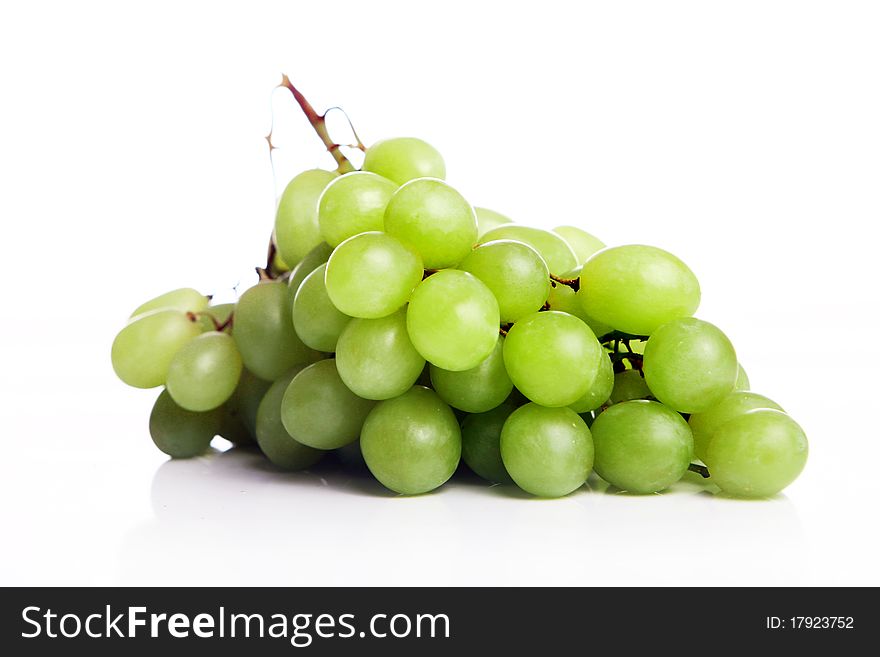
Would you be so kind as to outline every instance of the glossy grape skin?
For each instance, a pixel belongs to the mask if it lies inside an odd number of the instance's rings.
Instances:
[[[306,346],[296,334],[291,319],[291,309],[286,285],[281,281],[264,281],[245,291],[239,299],[235,315],[233,335],[246,368],[262,379],[273,381],[295,366],[307,363],[317,358],[317,354]]]
[[[594,451],[591,433],[582,418],[569,408],[547,408],[534,403],[530,403],[515,410],[506,420],[501,433],[500,450],[505,469],[520,488],[536,496],[549,498],[565,496],[583,485],[593,467]]]
[[[629,492],[643,494],[658,492],[667,488],[679,480],[687,470],[693,456],[693,440],[690,428],[680,414],[658,402],[642,400],[635,400],[613,405],[598,415],[591,428],[595,449],[595,459],[594,468],[597,474],[610,484]]]
[[[638,370],[630,369],[615,374],[613,388],[609,399],[611,404],[615,404],[638,399],[645,399],[653,396],[642,375]]]
[[[237,388],[233,396],[232,402],[237,409],[242,423],[252,438],[256,441],[256,419],[259,406],[262,400],[272,383],[256,376],[245,368],[242,372]]]
[[[322,264],[305,278],[296,294],[293,306],[292,319],[295,331],[305,345],[318,351],[327,352],[334,352],[339,336],[351,318],[339,311],[330,299],[325,286],[325,273],[326,265]]]
[[[506,400],[514,387],[506,371],[503,360],[503,339],[499,339],[490,355],[474,368],[462,371],[452,371],[446,370],[430,364],[430,379],[433,387],[440,397],[452,407],[470,413],[483,413],[496,407]]]
[[[474,210],[462,195],[443,181],[431,178],[419,178],[406,183],[394,193],[387,205],[384,218],[384,230],[411,247],[420,254],[425,268],[440,269],[456,265],[470,252],[477,239],[477,225]]]
[[[569,245],[575,253],[579,265],[583,265],[592,255],[606,247],[603,242],[591,234],[575,226],[559,226],[553,229],[553,232],[561,236]]]
[[[785,488],[795,480],[804,468],[808,455],[808,442],[802,428],[786,414],[778,410],[768,409],[757,409],[745,413],[723,424],[714,434],[708,448],[706,462],[710,472],[712,481],[726,493],[737,497],[760,498],[773,496]]]
[[[176,404],[167,391],[163,390],[156,400],[150,416],[149,427],[151,437],[155,445],[163,452],[173,458],[190,458],[204,453],[221,427],[222,415],[216,411],[200,413],[185,410]]]
[[[615,383],[615,377],[612,364],[610,358],[602,356],[599,360],[597,375],[587,392],[568,406],[578,414],[582,414],[599,408],[609,400]]]
[[[512,220],[507,216],[490,209],[482,207],[474,207],[478,226],[478,236],[481,237],[487,232],[492,229],[505,224],[512,223]]]
[[[562,237],[552,232],[541,229],[513,224],[507,224],[488,230],[481,238],[482,243],[501,239],[520,241],[534,248],[546,262],[550,272],[557,275],[571,270],[577,266],[577,257],[572,249]]]
[[[199,313],[197,317],[200,327],[203,332],[211,332],[216,331],[217,326],[221,326],[228,322],[229,318],[234,315],[235,303],[227,303],[210,306]],[[231,326],[227,326],[224,331],[228,332]]]
[[[445,163],[440,153],[432,146],[421,139],[403,137],[383,140],[375,143],[366,150],[363,169],[380,175],[400,185],[404,184],[412,179],[428,177],[444,179],[446,174]]]
[[[230,399],[236,389],[243,367],[242,360],[233,338],[227,334],[214,331],[202,334],[191,340],[178,350],[170,364],[166,382],[167,391],[178,405],[189,411],[202,412],[217,408]]]
[[[406,311],[402,309],[386,317],[374,319],[355,319],[349,322],[338,340],[335,359],[339,374],[343,381],[355,394],[366,399],[383,400],[401,395],[412,387],[425,367],[425,361],[412,344],[406,328]]]
[[[170,309],[186,312],[198,313],[205,310],[209,306],[210,298],[191,288],[180,288],[160,295],[142,304],[131,313],[130,318],[155,310]]]
[[[303,369],[298,365],[274,382],[264,396],[258,408],[256,427],[258,445],[270,462],[281,469],[293,471],[306,469],[318,462],[326,452],[309,447],[293,439],[284,427],[281,416],[281,405],[287,389],[295,376]]]
[[[328,359],[309,365],[296,375],[286,390],[280,409],[283,425],[289,434],[300,443],[318,449],[328,450],[342,447],[357,440],[364,420],[376,403],[360,398],[348,389],[339,377],[334,360]]]
[[[738,364],[735,350],[727,337],[715,326],[707,322],[693,318],[683,318],[664,324],[653,333],[645,347],[643,370],[648,387],[658,400],[678,411],[688,413],[697,413],[709,409],[733,391],[738,371]]]
[[[141,314],[132,319],[115,337],[111,350],[111,360],[115,373],[125,383],[136,388],[151,388],[165,384],[169,367],[174,356],[181,347],[201,333],[200,324],[183,312],[171,309],[160,309]]]
[[[322,242],[312,249],[293,269],[288,279],[288,288],[289,300],[292,305],[294,301],[296,293],[300,286],[307,276],[319,266],[327,262],[333,250],[326,242]]]
[[[696,457],[705,463],[709,445],[713,436],[723,424],[749,411],[757,409],[770,409],[783,410],[778,404],[764,396],[746,391],[734,391],[726,396],[719,402],[704,412],[691,414],[688,421],[693,433],[695,453]]]
[[[461,452],[461,434],[458,422],[452,410],[432,391],[426,388],[415,386],[401,396],[378,403],[366,419],[361,434],[361,450],[368,467],[375,477],[387,488],[400,494],[413,495],[428,492],[440,486],[450,478],[458,465]]]
[[[746,390],[746,391],[750,389],[750,383],[749,378],[745,370],[740,363],[738,366],[738,372],[734,388],[736,390]]]
[[[338,176],[335,172],[318,169],[312,169],[300,173],[289,182],[279,199],[275,221],[275,241],[279,254],[288,266],[294,267],[314,248],[322,242],[318,218],[318,201],[326,186]]]
[[[553,407],[565,406],[574,403],[588,391],[598,375],[600,357],[604,357],[602,349],[589,327],[577,318],[562,312],[550,311],[534,313],[523,318],[510,329],[504,344],[504,362],[508,373],[515,386],[530,400],[544,406]]]
[[[398,188],[397,184],[379,175],[364,171],[355,171],[341,176],[332,181],[324,190],[319,200],[318,209],[318,217],[321,235],[324,241],[333,248],[346,239],[363,232],[383,230],[385,209],[391,197]]]
[[[416,289],[411,298],[407,313],[407,327],[410,338],[415,348],[428,362],[447,370],[460,371],[476,367],[491,353],[499,337],[499,311],[497,301],[485,284],[469,273],[456,270],[442,270],[425,279]]]
[[[568,313],[577,317],[587,324],[598,338],[607,334],[613,330],[610,326],[597,321],[586,313],[574,289],[568,285],[551,281],[551,288],[547,302],[549,309]],[[578,269],[563,275],[563,278],[577,278],[581,271]]]
[[[504,466],[501,455],[500,444],[501,433],[506,420],[517,407],[513,404],[505,402],[489,411],[468,415],[461,424],[462,442],[462,459],[476,474],[490,482],[506,484],[514,483]]]
[[[586,313],[597,320],[624,332],[640,335],[649,335],[661,325],[673,320],[693,315],[700,303],[700,286],[692,271],[677,257],[659,248],[642,245],[629,245],[603,249],[585,263],[582,270],[578,295]]]
[[[481,280],[491,291],[498,302],[501,322],[508,323],[514,322],[523,316],[538,311],[548,299],[551,287],[548,268],[539,254],[531,247],[521,242],[509,240],[500,240],[484,243],[471,251],[458,265],[458,269],[469,272]]]
[[[404,305],[423,277],[423,264],[419,255],[392,236],[379,232],[366,232],[350,238],[339,245],[329,258],[325,274],[325,283],[328,295],[335,306],[343,313],[352,317],[369,318],[383,317],[393,313]]]

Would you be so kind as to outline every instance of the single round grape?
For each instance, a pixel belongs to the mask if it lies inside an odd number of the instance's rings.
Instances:
[[[738,372],[736,381],[734,386],[735,390],[750,390],[750,383],[749,378],[745,370],[740,363],[738,366]]]
[[[256,376],[244,368],[234,395],[234,403],[238,410],[243,424],[253,439],[256,439],[256,419],[259,406],[262,400],[272,383]]]
[[[547,302],[549,309],[568,313],[580,319],[587,324],[598,338],[612,331],[612,327],[597,321],[586,313],[574,289],[567,285],[551,280],[551,288]],[[577,270],[564,274],[562,278],[578,278],[581,270]]]
[[[256,428],[258,445],[270,462],[281,469],[293,471],[309,468],[320,460],[325,452],[302,444],[289,435],[283,424],[281,416],[281,407],[286,391],[294,377],[303,369],[298,365],[274,382],[264,396],[258,408]]]
[[[318,200],[325,187],[338,176],[335,172],[318,169],[313,169],[302,172],[290,181],[283,192],[277,207],[274,232],[278,253],[288,266],[296,266],[306,254],[322,242],[318,219]]]
[[[397,184],[379,175],[364,171],[353,171],[333,180],[324,190],[319,200],[318,209],[318,217],[321,234],[325,242],[334,247],[346,239],[363,232],[383,230],[385,209],[391,197],[398,188]]]
[[[530,400],[543,406],[554,407],[566,406],[575,402],[588,391],[597,377],[601,358],[605,357],[602,349],[589,327],[577,318],[565,313],[550,311],[533,313],[521,319],[510,330],[504,344],[504,362],[508,373],[515,386]]]
[[[575,253],[579,265],[582,265],[594,254],[607,246],[603,242],[591,234],[577,227],[571,226],[560,226],[553,229],[554,232],[563,237]]]
[[[245,291],[239,299],[235,314],[233,335],[246,368],[259,377],[272,382],[294,366],[308,363],[316,357],[315,353],[303,344],[293,328],[290,304],[285,284],[278,280],[262,282]]]
[[[707,410],[719,402],[733,390],[738,371],[738,365],[735,350],[726,335],[712,324],[695,318],[685,318],[672,321],[660,327],[652,334],[645,347],[643,370],[648,387],[659,401],[680,412],[695,413]]]
[[[469,272],[481,280],[492,292],[498,302],[501,321],[505,323],[514,322],[523,316],[538,311],[548,299],[551,288],[548,268],[538,252],[524,243],[510,240],[499,240],[485,243],[472,250],[459,264],[458,269]]]
[[[202,331],[205,332],[212,332],[217,330],[217,326],[221,326],[228,323],[230,318],[234,315],[235,303],[227,303],[210,306],[202,311],[197,316],[197,320]],[[232,326],[227,325],[224,330],[228,332]]]
[[[317,362],[305,368],[296,375],[287,389],[281,405],[281,416],[285,429],[298,442],[319,449],[327,450],[339,448],[357,440],[366,417],[376,403],[360,398],[345,386],[338,374],[334,360],[330,359]]]
[[[416,350],[409,337],[406,326],[406,311],[402,309],[386,317],[374,319],[352,319],[341,334],[336,347],[336,364],[340,377],[347,387],[359,396],[367,399],[382,400],[401,395],[412,387],[425,367],[425,360]]]
[[[368,416],[361,432],[361,450],[368,467],[375,477],[386,487],[395,492],[408,495],[424,493],[439,487],[451,477],[459,463],[461,451],[461,434],[458,422],[452,410],[431,389],[415,386],[401,396],[378,403]]]
[[[501,433],[500,450],[505,469],[520,488],[534,495],[548,498],[565,496],[584,484],[593,466],[594,454],[593,442],[590,430],[579,416],[569,408],[547,408],[534,403],[530,403],[515,410],[506,420]]]
[[[635,400],[613,405],[598,415],[591,428],[595,449],[595,459],[594,468],[597,474],[609,483],[623,490],[641,494],[658,492],[667,488],[679,480],[687,470],[693,455],[693,440],[690,428],[680,414],[658,402],[643,400]]]
[[[690,415],[688,422],[693,432],[695,452],[696,457],[706,463],[707,459],[708,448],[712,438],[719,428],[727,422],[751,410],[760,409],[770,409],[783,410],[778,404],[764,396],[755,393],[744,391],[734,391],[723,398],[720,402],[703,412]]]
[[[160,295],[142,304],[131,313],[130,318],[155,310],[164,309],[172,309],[184,312],[198,313],[205,310],[208,306],[210,298],[191,288],[181,288]]]
[[[416,178],[430,177],[444,179],[446,174],[445,163],[440,153],[428,143],[420,139],[403,137],[382,140],[369,147],[365,154],[363,169],[380,175],[400,185]]]
[[[325,273],[326,290],[332,302],[341,312],[352,317],[377,318],[389,315],[404,305],[423,277],[423,264],[419,255],[392,236],[379,232],[365,232],[350,238],[336,248],[328,261]]]
[[[243,367],[242,360],[233,338],[227,334],[214,331],[202,334],[191,340],[176,353],[169,367],[166,384],[167,390],[177,404],[188,411],[202,412],[217,408],[230,399],[236,389]]]
[[[577,258],[573,250],[563,238],[555,233],[541,229],[513,224],[506,224],[487,231],[480,239],[484,242],[506,239],[520,241],[534,248],[545,261],[551,273],[558,274],[569,271],[578,266]]]
[[[714,483],[726,493],[739,497],[758,498],[769,497],[778,493],[792,483],[804,469],[808,454],[808,442],[802,428],[786,414],[778,410],[766,409],[756,409],[745,413],[725,423],[717,429],[709,445],[706,461]]]
[[[339,336],[351,318],[339,311],[330,299],[325,286],[325,275],[326,265],[322,264],[306,277],[296,294],[293,306],[292,319],[295,331],[304,344],[313,349],[324,352],[335,352]]]
[[[511,403],[504,403],[489,411],[468,415],[461,424],[462,442],[462,460],[479,476],[491,482],[500,483],[512,483],[512,479],[505,468],[501,457],[500,442],[501,434],[505,421],[517,407]]]
[[[454,266],[470,252],[477,239],[476,217],[473,209],[460,193],[441,180],[430,178],[419,178],[406,183],[394,193],[387,205],[384,218],[384,230],[411,247],[420,254],[426,268],[437,269]]]
[[[498,406],[510,395],[513,385],[505,369],[503,358],[503,339],[499,339],[490,355],[474,368],[461,371],[449,371],[430,364],[430,378],[433,388],[444,401],[453,407],[469,413],[482,413]]]
[[[141,314],[132,319],[118,334],[114,340],[111,350],[111,362],[117,376],[125,383],[131,386],[141,388],[150,388],[159,386],[165,383],[171,361],[179,349],[192,339],[201,334],[200,324],[194,318],[178,310],[168,309],[164,310],[160,309]]]
[[[296,293],[300,286],[307,276],[319,266],[327,262],[333,250],[331,247],[322,241],[318,246],[314,247],[293,269],[288,279],[288,290],[290,303],[293,304]]]
[[[617,404],[628,401],[640,399],[646,399],[653,396],[645,381],[643,376],[638,370],[630,369],[615,374],[613,388],[609,400],[613,404]]]
[[[480,237],[490,230],[504,224],[513,223],[510,218],[502,214],[487,208],[479,207],[474,207],[478,226],[478,234]]]
[[[163,390],[154,404],[149,421],[149,429],[152,440],[161,451],[173,458],[190,458],[204,453],[208,448],[211,441],[221,428],[221,414],[216,411],[201,413],[185,410],[175,403],[168,392]]]
[[[700,303],[700,286],[693,272],[677,257],[659,248],[641,245],[629,245],[603,249],[583,264],[578,295],[588,315],[621,331],[641,335],[649,335],[661,325],[673,320],[693,315]]]
[[[597,375],[593,383],[584,395],[568,406],[577,413],[582,414],[599,408],[609,400],[615,383],[615,377],[612,364],[610,358],[602,356],[599,360]]]
[[[460,371],[474,368],[487,358],[494,348],[499,336],[499,314],[498,303],[489,289],[476,277],[466,272],[455,270],[443,270],[430,276],[419,285],[413,294],[407,312],[407,327],[410,338],[417,351],[430,363],[447,370]]]

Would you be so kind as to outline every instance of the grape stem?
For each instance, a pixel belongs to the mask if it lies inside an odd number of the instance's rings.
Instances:
[[[551,273],[550,275],[550,279],[555,282],[572,288],[574,291],[578,291],[580,287],[580,282],[579,278],[567,278],[559,277]]]
[[[694,472],[698,474],[704,478],[709,478],[710,474],[709,469],[704,465],[697,464],[692,462],[688,467],[688,471]]]
[[[614,330],[598,338],[600,343],[608,343],[617,340],[626,342],[631,340],[644,341],[648,341],[648,336],[642,335],[631,334],[620,331]]]

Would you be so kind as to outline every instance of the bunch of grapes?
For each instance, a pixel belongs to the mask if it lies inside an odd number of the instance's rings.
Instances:
[[[270,256],[259,281],[233,304],[210,305],[210,298],[188,288],[169,292],[138,307],[112,344],[112,364],[121,381],[139,388],[163,387],[150,416],[150,433],[157,447],[175,459],[202,454],[217,434],[237,445],[256,444],[269,461],[286,470],[307,469],[328,453],[357,443],[368,469],[385,487],[402,494],[421,494],[443,485],[463,463],[491,483],[513,483],[535,496],[562,497],[583,485],[592,471],[612,485],[637,494],[664,490],[693,469],[728,494],[743,497],[772,496],[794,481],[805,465],[808,448],[803,430],[774,401],[753,392],[731,342],[719,328],[695,317],[701,291],[694,273],[677,256],[645,244],[610,247],[580,228],[565,225],[551,231],[518,225],[497,212],[473,206],[445,181],[445,163],[439,152],[422,140],[396,137],[366,148],[362,170],[354,170],[337,146],[324,139],[340,166],[339,171],[308,170],[291,179],[278,204]],[[322,120],[290,85],[316,129]]]

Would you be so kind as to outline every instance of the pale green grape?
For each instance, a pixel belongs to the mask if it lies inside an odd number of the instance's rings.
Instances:
[[[582,414],[599,408],[608,401],[611,396],[615,381],[615,377],[612,364],[610,358],[602,356],[599,360],[598,370],[597,375],[593,383],[584,395],[568,406],[577,413]]]
[[[738,371],[737,378],[735,384],[735,390],[750,390],[750,383],[749,378],[745,370],[740,363],[738,366]]]
[[[738,368],[736,353],[728,338],[715,326],[707,322],[693,318],[685,318],[672,321],[660,327],[652,334],[645,347],[643,370],[648,387],[658,400],[680,412],[695,413],[707,410],[719,402],[734,389]]]
[[[589,327],[576,317],[560,312],[551,311],[534,313],[523,318],[510,329],[504,345],[504,362],[508,373],[515,386],[530,400],[544,406],[553,407],[565,406],[574,403],[588,391],[597,377],[601,358],[605,357],[602,349]]]
[[[407,312],[407,327],[410,338],[417,351],[429,362],[444,369],[456,371],[468,370],[477,366],[491,353],[499,336],[499,311],[497,302],[489,289],[476,277],[466,272],[455,270],[443,270],[428,277],[416,289],[412,296]]]
[[[346,386],[359,396],[368,399],[381,400],[399,396],[411,388],[425,368],[425,360],[416,350],[409,337],[406,326],[406,312],[401,310],[386,317],[374,319],[353,319],[347,324],[337,343],[335,359],[339,374]]]
[[[227,334],[214,331],[203,334],[191,340],[176,353],[169,367],[166,384],[168,392],[178,405],[190,411],[202,412],[214,409],[226,402],[233,394],[239,381],[243,366],[242,361],[234,340]]]
[[[292,471],[306,469],[318,462],[326,452],[309,447],[293,439],[282,424],[281,407],[286,391],[294,377],[301,371],[302,367],[297,366],[274,382],[264,396],[258,408],[256,427],[258,445],[269,461],[279,468]]]
[[[461,451],[461,434],[458,422],[452,410],[430,389],[415,386],[401,396],[378,403],[368,416],[361,432],[361,450],[368,467],[375,477],[386,487],[398,493],[409,495],[424,493],[439,487],[451,477],[459,462]]]
[[[211,306],[201,311],[198,315],[198,322],[200,327],[203,332],[211,332],[215,331],[217,326],[226,323],[233,314],[235,309],[235,303],[227,303]],[[229,330],[228,328],[223,330]]]
[[[325,276],[326,290],[333,304],[343,313],[352,317],[369,318],[384,317],[394,312],[405,304],[423,276],[423,264],[419,255],[392,236],[379,232],[365,232],[350,238],[338,246],[328,260]]]
[[[470,252],[477,239],[477,225],[474,210],[461,194],[441,180],[430,178],[414,179],[400,187],[393,195],[387,205],[384,218],[384,230],[411,247],[421,255],[425,268],[438,269],[456,265]]]
[[[300,286],[307,276],[319,266],[327,262],[333,250],[326,242],[322,242],[314,248],[293,268],[288,279],[288,288],[289,300],[292,305],[294,301],[296,293]]]
[[[783,410],[778,404],[764,396],[746,391],[734,391],[706,411],[690,415],[688,421],[693,433],[696,457],[706,463],[708,448],[713,436],[723,424],[751,410],[760,409],[770,409]]]
[[[344,175],[332,181],[324,190],[320,198],[318,208],[318,217],[321,234],[325,242],[334,247],[346,239],[363,232],[383,230],[385,209],[391,197],[398,188],[397,184],[379,175],[364,171],[355,171]]]
[[[256,419],[259,406],[266,393],[271,386],[271,382],[259,378],[246,369],[243,369],[238,385],[233,397],[234,403],[238,410],[243,424],[253,439],[256,439]]]
[[[325,285],[325,275],[326,265],[322,264],[306,277],[296,294],[293,306],[292,320],[296,333],[305,345],[318,351],[329,352],[335,351],[339,336],[351,318],[339,311],[329,298]]]
[[[610,326],[597,321],[586,313],[574,289],[568,285],[552,281],[550,292],[547,302],[549,309],[568,313],[577,317],[587,324],[598,338],[605,335],[613,330]],[[580,270],[578,269],[563,275],[563,278],[577,278],[580,274]]]
[[[291,180],[286,187],[278,203],[275,221],[275,241],[279,255],[288,266],[295,267],[306,254],[322,242],[318,219],[318,200],[325,187],[338,176],[335,172],[318,169],[313,169],[302,172]]]
[[[158,296],[144,303],[133,311],[130,317],[132,318],[150,311],[162,309],[171,309],[186,312],[199,313],[208,307],[210,297],[206,296],[191,288],[180,288]]]
[[[590,430],[579,416],[569,408],[547,408],[534,403],[530,403],[515,410],[505,421],[501,434],[500,449],[504,467],[518,486],[533,495],[550,498],[564,496],[583,486],[593,466],[594,448]]]
[[[485,243],[472,250],[459,264],[458,269],[469,272],[481,280],[491,291],[498,302],[501,321],[505,323],[514,322],[523,316],[539,310],[547,300],[551,291],[549,273],[545,262],[533,248],[521,242],[509,240],[500,240]]]
[[[358,439],[364,420],[376,403],[360,398],[347,388],[338,375],[335,362],[331,359],[317,362],[305,368],[296,375],[285,392],[280,409],[283,424],[289,434],[300,443],[322,450],[335,449],[351,443]]]
[[[660,326],[672,320],[693,315],[700,303],[700,286],[692,271],[677,257],[659,248],[641,245],[629,245],[605,249],[597,253],[583,265],[578,295],[587,314],[599,321],[625,332],[640,335],[649,335]]]
[[[594,468],[597,474],[609,483],[623,490],[635,493],[646,494],[664,490],[679,480],[687,470],[693,456],[693,440],[690,428],[680,414],[658,402],[643,400],[635,400],[613,405],[598,415],[591,428],[595,450]]]
[[[474,207],[478,226],[478,234],[480,237],[490,230],[504,224],[513,223],[509,217],[490,209],[481,207]]]
[[[176,404],[166,390],[161,392],[155,403],[150,416],[149,427],[151,437],[155,445],[163,452],[173,458],[190,458],[204,453],[208,448],[211,441],[221,428],[222,416],[218,411],[199,413],[185,410]]]
[[[434,365],[430,365],[430,379],[435,390],[444,401],[455,408],[471,413],[482,413],[498,406],[510,395],[513,385],[505,369],[503,358],[503,339],[499,339],[490,355],[474,368],[462,371],[451,371],[440,368]]]
[[[413,179],[427,177],[444,179],[446,174],[445,163],[440,153],[428,143],[420,139],[403,137],[388,139],[375,143],[366,150],[363,169],[380,175],[401,185]]]
[[[201,334],[200,324],[194,318],[181,311],[170,309],[164,310],[160,309],[141,314],[132,319],[119,333],[114,340],[111,350],[111,360],[115,373],[126,384],[140,388],[152,388],[165,383],[171,361],[178,350],[190,340]]]
[[[489,411],[468,415],[461,424],[462,444],[462,460],[479,476],[491,482],[502,483],[509,483],[513,481],[504,466],[501,455],[500,444],[501,433],[506,420],[517,407],[513,404],[505,402]]]
[[[628,401],[653,397],[651,390],[648,387],[642,374],[638,370],[630,369],[615,374],[613,388],[609,399],[612,404],[617,404]]]
[[[591,256],[606,246],[603,242],[591,234],[577,227],[571,226],[560,226],[553,229],[554,232],[563,237],[575,253],[579,265],[583,265]]]
[[[551,273],[558,274],[570,271],[578,265],[577,258],[573,250],[562,237],[552,232],[541,229],[526,226],[507,224],[488,230],[480,239],[484,242],[506,239],[520,241],[534,248],[545,261]]]
[[[808,442],[802,428],[787,415],[778,410],[756,409],[745,413],[721,425],[714,434],[708,447],[706,462],[712,477],[712,481],[726,493],[736,496],[754,498],[769,497],[781,491],[795,480],[804,468],[808,454]]]

